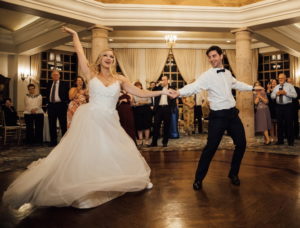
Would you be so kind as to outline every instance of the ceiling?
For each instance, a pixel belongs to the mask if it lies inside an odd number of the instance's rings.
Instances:
[[[49,3],[46,7],[36,0],[32,0],[33,4],[19,5],[23,1],[13,0],[4,0],[5,3],[0,5],[0,53],[22,54],[31,55],[52,48],[62,47],[70,44],[71,38],[61,32],[61,26],[67,25],[75,29],[79,34],[86,47],[90,47],[91,37],[90,27],[95,24],[102,24],[114,29],[109,34],[109,39],[112,47],[145,47],[162,48],[166,47],[164,36],[171,33],[177,35],[176,48],[205,48],[212,44],[217,44],[224,48],[235,49],[235,35],[230,32],[241,25],[233,25],[243,20],[251,26],[246,26],[253,30],[252,48],[260,48],[273,47],[287,52],[296,56],[300,56],[300,8],[295,7],[285,8],[284,1],[280,0],[235,0],[184,0],[180,1],[170,0],[155,0],[143,1],[131,0],[84,0],[77,1],[71,0],[44,0],[43,4]],[[267,14],[265,10],[273,7],[278,11]],[[151,4],[161,4],[162,7],[153,6],[154,8],[142,4]],[[261,18],[256,23],[256,12]],[[168,8],[163,11],[166,4],[174,8]],[[289,2],[295,2],[300,0],[289,0]],[[223,23],[223,18],[229,22]],[[211,10],[212,6],[219,7]],[[112,5],[109,3],[119,3]],[[138,4],[139,6],[129,4]],[[184,17],[180,17],[185,13]]]
[[[0,8],[0,27],[11,31],[15,31],[33,22],[39,18],[39,17],[24,13]]]
[[[116,4],[139,4],[160,5],[170,5],[191,6],[203,6],[222,7],[238,7],[262,1],[263,0],[142,0],[144,1],[138,0],[95,0],[103,3]]]

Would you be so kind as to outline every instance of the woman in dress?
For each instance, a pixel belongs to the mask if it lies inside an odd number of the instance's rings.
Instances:
[[[86,85],[83,78],[81,76],[77,76],[75,83],[76,87],[72,87],[69,91],[69,96],[70,102],[68,106],[67,115],[67,128],[69,128],[72,120],[72,118],[75,112],[80,105],[87,103],[88,97],[88,92],[86,88]]]
[[[268,99],[264,90],[265,89],[257,89],[254,94],[254,98],[255,110],[256,110],[255,115],[255,131],[258,132],[263,132],[264,136],[264,144],[267,145],[271,144],[271,140],[269,134],[269,130],[270,130],[272,126],[270,113],[268,105]],[[260,82],[256,82],[253,87],[260,86]]]
[[[192,135],[194,124],[194,109],[195,103],[194,96],[190,96],[188,97],[184,97],[182,98],[183,106],[184,127],[184,130],[187,136]]]
[[[119,113],[120,123],[121,125],[127,133],[132,139],[136,144],[136,138],[134,121],[134,117],[132,107],[133,98],[124,90],[121,90],[121,94],[118,100],[117,107],[118,115]]]
[[[268,104],[271,116],[272,127],[270,131],[271,142],[276,141],[277,141],[277,125],[276,108],[276,100],[271,98],[271,93],[272,93],[274,88],[276,87],[277,83],[276,79],[271,79],[267,86],[267,92]]]
[[[151,98],[143,98],[136,96],[133,97],[134,113],[135,125],[138,135],[137,145],[140,147],[143,145],[148,146],[149,144],[150,133],[150,129],[152,124],[152,113],[151,106],[152,102]],[[134,83],[134,86],[138,87],[139,89],[143,89],[143,87],[141,83],[137,81],[137,82]]]
[[[121,88],[134,95],[144,97],[158,96],[163,94],[171,95],[172,91],[153,91],[141,90],[131,84],[129,80],[123,76],[116,74],[116,60],[112,50],[106,50],[100,53],[95,63],[91,66],[86,58],[77,33],[69,28],[63,27],[64,31],[72,35],[75,48],[81,68],[89,83],[89,103],[80,106],[74,114],[71,126],[58,145],[52,150],[48,156],[33,163],[11,184],[3,196],[3,202],[14,208],[18,208],[26,203],[37,206],[71,206],[79,208],[89,208],[97,206],[113,199],[127,192],[139,191],[153,186],[150,181],[150,169],[134,143],[127,134],[120,124],[116,106]]]

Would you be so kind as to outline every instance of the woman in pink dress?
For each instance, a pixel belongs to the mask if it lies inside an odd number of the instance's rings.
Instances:
[[[88,99],[88,92],[86,88],[86,85],[83,78],[81,76],[77,76],[75,83],[76,87],[72,87],[69,91],[69,98],[71,101],[68,106],[67,117],[67,127],[69,128],[74,114],[78,107],[83,104],[87,103]]]

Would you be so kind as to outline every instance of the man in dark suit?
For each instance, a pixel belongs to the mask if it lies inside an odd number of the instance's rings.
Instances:
[[[164,125],[164,129],[163,138],[162,142],[164,147],[167,147],[169,136],[170,121],[171,113],[171,108],[175,106],[176,104],[176,99],[172,99],[165,95],[161,95],[163,96],[159,96],[155,97],[153,110],[154,112],[154,127],[153,132],[152,143],[148,146],[152,147],[156,147],[162,121],[163,121]],[[163,76],[159,85],[153,88],[153,91],[166,90],[170,89],[171,88],[168,83],[168,76]]]
[[[300,88],[294,85],[294,82],[292,78],[288,78],[287,81],[289,83],[293,85],[295,90],[297,94],[297,97],[292,99],[293,109],[292,113],[293,117],[294,137],[295,139],[299,139],[299,122],[298,111],[300,108],[299,102],[300,96]]]
[[[53,80],[53,81],[48,84],[47,89],[47,108],[49,124],[50,135],[51,143],[50,141],[50,146],[55,146],[57,143],[57,118],[58,118],[61,130],[63,136],[67,130],[67,111],[69,98],[68,100],[68,94],[69,88],[67,83],[63,81],[60,80],[60,75],[59,71],[55,70],[54,69],[51,75]]]

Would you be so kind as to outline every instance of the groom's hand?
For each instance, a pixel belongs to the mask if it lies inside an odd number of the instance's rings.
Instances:
[[[179,96],[180,95],[178,91],[171,89],[167,90],[169,91],[168,97],[169,96],[174,99],[175,98]]]

